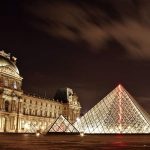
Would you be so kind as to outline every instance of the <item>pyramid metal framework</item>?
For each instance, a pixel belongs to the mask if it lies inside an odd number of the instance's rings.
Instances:
[[[135,134],[150,133],[150,120],[149,116],[143,109],[134,99],[121,85],[119,85],[109,94],[104,98],[90,110],[82,117],[81,117],[79,121],[75,122],[74,125],[78,130],[80,132],[88,133],[93,134],[121,134],[130,134],[134,133]]]
[[[66,118],[61,115],[60,115],[53,124],[48,131],[49,132],[62,132],[75,133],[79,133],[79,132]]]

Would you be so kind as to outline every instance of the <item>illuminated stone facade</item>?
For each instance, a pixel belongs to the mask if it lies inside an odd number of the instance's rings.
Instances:
[[[40,98],[28,95],[25,95],[21,87],[22,87],[22,79],[24,79],[20,76],[18,68],[16,66],[16,59],[15,57],[11,57],[10,54],[6,54],[4,51],[0,51],[0,132],[35,132],[38,130],[42,131],[44,130],[54,122],[59,115],[63,115],[64,116],[72,123],[76,122],[76,118],[80,116],[80,111],[81,107],[77,97],[70,88],[67,88],[67,94],[69,90],[72,93],[68,95],[67,96],[68,101],[65,103],[53,100],[45,99]]]

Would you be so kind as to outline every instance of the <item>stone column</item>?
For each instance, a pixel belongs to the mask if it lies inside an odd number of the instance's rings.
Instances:
[[[5,106],[4,101],[5,101],[2,97],[0,105],[0,108],[3,112],[5,110]]]

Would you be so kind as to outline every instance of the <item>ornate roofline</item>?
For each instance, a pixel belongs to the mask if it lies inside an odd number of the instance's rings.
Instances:
[[[9,53],[7,53],[3,50],[1,50],[0,53],[0,55],[8,59],[12,62],[16,64],[16,62],[17,58],[13,56],[11,58],[11,54]]]
[[[4,50],[1,50],[0,53],[0,55],[8,59],[10,59],[10,53],[7,54],[7,52],[6,54]]]

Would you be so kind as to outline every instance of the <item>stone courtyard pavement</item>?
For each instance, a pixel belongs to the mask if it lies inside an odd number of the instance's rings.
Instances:
[[[60,149],[67,150],[69,149],[74,150],[78,150],[76,149],[83,150],[81,149],[92,150],[97,149],[102,150],[100,149],[109,150],[114,150],[118,149],[125,150],[125,149],[132,150],[150,150],[150,135],[86,135],[82,137],[79,135],[62,135],[58,134],[44,135],[37,136],[34,134],[0,134],[0,150],[51,150],[49,149],[56,150],[62,150]]]

